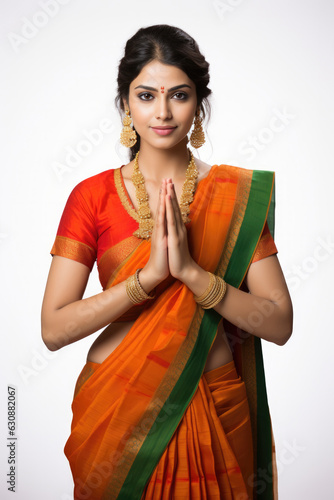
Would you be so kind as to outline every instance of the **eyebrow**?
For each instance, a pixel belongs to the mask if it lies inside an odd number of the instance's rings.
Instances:
[[[180,88],[187,87],[191,89],[192,88],[188,85],[186,84],[182,84],[168,89],[168,93],[169,92],[180,89]],[[158,92],[158,89],[148,86],[140,85],[134,88],[136,89],[141,88],[146,90],[150,90],[153,91]]]

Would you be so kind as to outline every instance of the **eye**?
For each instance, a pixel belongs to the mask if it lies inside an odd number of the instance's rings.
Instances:
[[[146,92],[143,93],[138,95],[138,96],[141,100],[148,101],[152,99],[150,98],[154,98],[153,97],[150,93]],[[148,97],[148,98],[145,97],[149,96]]]
[[[173,95],[174,98],[176,95],[177,99],[178,100],[185,100],[189,97],[188,96],[186,93],[182,92],[178,92]]]

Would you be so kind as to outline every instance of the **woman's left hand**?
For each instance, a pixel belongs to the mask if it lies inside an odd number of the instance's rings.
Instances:
[[[171,179],[167,179],[166,209],[166,213],[168,249],[168,255],[169,269],[172,276],[181,281],[184,281],[185,277],[196,265],[190,254],[188,244],[186,227],[183,221],[174,186]]]

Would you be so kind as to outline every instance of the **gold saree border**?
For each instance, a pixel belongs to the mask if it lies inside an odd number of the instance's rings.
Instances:
[[[91,366],[98,364],[90,361],[87,361],[80,374],[77,381],[74,392],[74,398],[77,396],[81,389],[89,378],[92,376],[95,371],[95,369]]]
[[[107,270],[113,269],[112,273],[109,278],[104,280],[106,284],[104,288],[105,289],[109,288],[114,280],[120,268],[129,258],[142,242],[137,238],[132,235],[118,243],[104,252],[99,261],[98,265],[99,271],[104,279],[106,274]]]
[[[240,171],[239,175],[235,203],[229,229],[227,234],[225,247],[224,248],[216,272],[222,277],[224,276],[230,259],[232,255],[240,230],[246,210],[249,197],[252,179],[252,170]]]
[[[131,252],[114,271],[110,277],[105,288],[106,289],[107,289],[113,286],[114,281],[117,280],[117,275],[119,272],[130,259],[134,253],[141,245],[145,244],[145,240],[139,240],[137,245],[136,246],[132,248]]]
[[[95,252],[93,248],[86,244],[64,236],[57,235],[50,253],[52,255],[56,255],[66,257],[71,259],[76,260],[90,268],[91,271],[95,261]]]

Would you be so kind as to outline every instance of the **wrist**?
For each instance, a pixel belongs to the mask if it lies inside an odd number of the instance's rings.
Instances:
[[[210,278],[208,272],[202,268],[194,261],[189,267],[185,268],[181,275],[178,279],[184,283],[193,293],[196,297],[197,296],[201,295],[207,287],[209,283]]]
[[[212,309],[220,303],[224,297],[227,289],[227,285],[225,281],[220,277],[210,272],[209,273],[209,284],[208,286],[201,296],[195,296],[195,302],[199,304],[204,309]]]
[[[142,287],[147,294],[148,294],[163,280],[159,280],[156,278],[154,276],[147,267],[145,267],[140,271],[139,276],[139,280]]]
[[[126,280],[126,292],[130,301],[134,304],[138,304],[143,302],[147,300],[151,300],[155,298],[155,290],[151,293],[146,293],[139,280],[139,274],[142,269],[140,267],[136,272],[136,273],[130,276]]]

